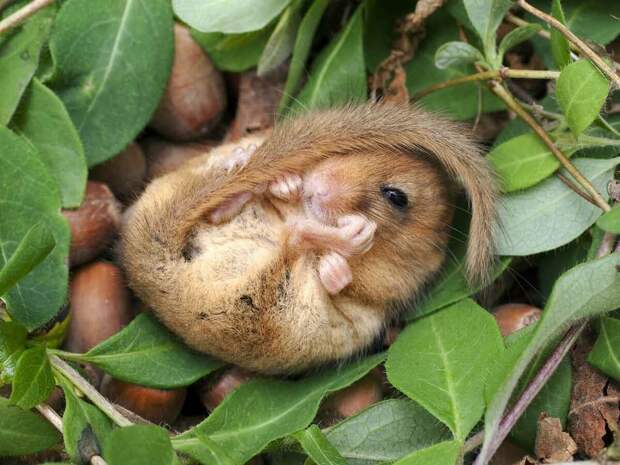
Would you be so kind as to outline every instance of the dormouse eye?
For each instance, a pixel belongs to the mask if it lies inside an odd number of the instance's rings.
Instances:
[[[397,188],[387,186],[381,188],[382,195],[391,205],[399,209],[405,209],[408,205],[408,196],[401,190]]]

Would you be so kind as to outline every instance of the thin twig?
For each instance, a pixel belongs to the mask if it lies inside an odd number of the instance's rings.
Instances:
[[[442,89],[472,82],[499,78],[503,79],[507,78],[528,79],[558,79],[560,72],[556,71],[534,70],[521,70],[506,68],[501,69],[484,71],[469,75],[449,80],[432,85],[424,89],[413,96],[413,100],[417,100],[431,93]]]
[[[50,5],[55,0],[33,0],[33,1],[6,18],[0,22],[0,35],[11,29],[21,24],[27,19],[42,9]]]
[[[599,404],[612,403],[616,403],[620,402],[620,396],[604,396],[595,400],[589,401],[584,403],[569,411],[569,416],[574,414],[578,411],[586,407]]]
[[[596,205],[596,203],[589,195],[584,192],[571,181],[560,172],[557,172],[556,175],[562,182],[574,192],[585,200],[594,205]]]
[[[43,403],[36,406],[36,408],[46,420],[48,420],[62,435],[63,431],[63,423],[62,419],[55,410],[53,410],[48,404]],[[90,463],[93,465],[107,465],[107,463],[101,456],[97,455],[93,455],[90,459]]]
[[[596,53],[584,42],[559,21],[552,16],[538,9],[531,5],[525,0],[517,0],[518,5],[525,10],[549,24],[557,30],[568,39],[568,41],[574,45],[582,55],[587,57],[604,73],[608,76],[610,80],[614,83],[616,88],[620,88],[620,78],[612,68]]]
[[[560,151],[546,132],[540,125],[512,96],[498,81],[490,81],[490,85],[493,92],[504,101],[508,108],[515,112],[523,121],[527,123],[542,140],[565,169],[586,192],[591,197],[595,204],[605,212],[611,210],[611,207],[594,187],[587,178],[586,179],[570,160]]]
[[[122,427],[134,424],[119,413],[109,401],[104,397],[74,369],[68,364],[56,355],[50,354],[49,358],[52,366],[68,379],[75,386],[101,410],[117,424]]]
[[[466,454],[476,449],[482,445],[484,438],[484,429],[475,434],[465,441],[463,448],[463,454]]]

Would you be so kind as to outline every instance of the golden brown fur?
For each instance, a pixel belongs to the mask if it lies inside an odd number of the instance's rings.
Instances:
[[[193,347],[249,369],[270,373],[292,372],[348,356],[369,345],[402,302],[411,298],[438,271],[444,258],[452,212],[450,178],[459,181],[472,201],[472,218],[466,268],[471,280],[485,280],[492,255],[491,233],[495,216],[496,185],[493,175],[478,149],[456,124],[418,109],[369,104],[361,106],[315,112],[281,123],[241,170],[230,174],[213,167],[209,159],[226,156],[232,147],[223,147],[173,173],[152,182],[135,206],[122,235],[121,255],[132,288],[153,310],[160,320]],[[348,258],[353,277],[352,283],[336,295],[327,295],[316,274],[319,251],[289,246],[289,219],[303,213],[299,206],[259,195],[229,222],[213,226],[205,220],[207,214],[239,193],[252,191],[286,173],[304,173],[326,169],[342,190],[330,212],[335,216],[359,212],[377,224],[373,247],[366,253]],[[380,185],[396,185],[408,193],[412,206],[404,212],[396,211],[381,198]]]

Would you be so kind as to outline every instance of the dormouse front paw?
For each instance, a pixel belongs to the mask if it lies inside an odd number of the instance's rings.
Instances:
[[[320,258],[318,268],[319,277],[327,292],[331,295],[336,295],[352,282],[352,273],[346,259],[341,255],[336,252],[330,252]]]
[[[229,173],[231,173],[239,170],[246,166],[252,156],[257,148],[257,144],[251,144],[246,147],[239,146],[234,149],[231,154],[224,159],[222,163],[222,167]]]
[[[303,181],[299,175],[293,174],[279,177],[274,181],[269,184],[269,192],[274,196],[282,200],[287,201],[296,200],[300,198],[302,193]]]
[[[334,249],[346,257],[363,254],[369,251],[372,247],[377,226],[375,222],[362,215],[353,214],[340,217],[337,221],[338,226],[337,231],[338,240]]]

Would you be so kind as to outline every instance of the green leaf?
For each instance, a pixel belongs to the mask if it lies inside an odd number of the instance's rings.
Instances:
[[[498,210],[500,227],[495,232],[496,253],[503,255],[524,256],[554,249],[568,243],[580,235],[594,223],[601,213],[600,209],[579,196],[560,181],[557,177],[552,177],[529,189],[504,196]],[[620,162],[620,158],[608,160],[588,159],[575,159],[574,164],[581,173],[585,175],[599,192],[605,192],[607,183],[612,176],[615,166]],[[570,176],[564,172],[565,176]]]
[[[170,388],[186,386],[220,367],[222,363],[207,356],[192,351],[166,329],[150,314],[143,313],[138,316],[123,330],[99,344],[83,355],[73,354],[73,359],[92,363],[116,378],[128,382],[156,388]]]
[[[148,425],[136,425],[117,429],[110,433],[104,444],[103,451],[103,457],[109,465],[172,465],[175,459],[174,451],[167,431],[160,427]]]
[[[17,362],[25,348],[26,340],[28,334],[26,329],[21,325],[15,322],[9,321],[4,321],[0,320],[0,386],[12,380],[14,375]]]
[[[60,435],[51,424],[39,416],[31,412],[8,404],[8,400],[0,397],[0,457],[5,456],[15,456],[31,454],[44,450],[56,444],[60,441]]]
[[[52,234],[56,243],[54,250],[36,267],[3,297],[7,305],[7,309],[12,318],[32,330],[45,323],[53,317],[65,302],[68,270],[67,261],[69,241],[69,230],[66,219],[60,214],[60,197],[56,183],[41,160],[30,145],[6,128],[0,128],[0,146],[2,150],[0,161],[0,267],[4,266],[7,259],[13,255],[21,241],[33,225],[42,221]]]
[[[365,100],[367,95],[366,70],[364,61],[362,15],[363,3],[357,10],[344,28],[334,40],[319,54],[314,63],[308,81],[298,96],[294,106],[298,110],[319,108]]]
[[[495,381],[495,388],[491,390],[494,394],[487,406],[485,417],[485,435],[491,435],[497,429],[506,408],[521,377],[537,354],[553,340],[563,333],[568,326],[580,320],[602,314],[620,306],[620,274],[616,271],[620,263],[620,253],[615,253],[606,257],[580,265],[563,274],[556,283],[540,320],[536,327],[530,340],[513,365],[502,378]],[[489,444],[485,442],[479,456],[480,463],[486,463],[489,459]]]
[[[308,428],[293,435],[299,442],[303,449],[316,465],[347,465],[348,463],[340,454],[337,449],[333,446],[323,433],[317,426],[313,424]]]
[[[620,234],[620,204],[618,204],[613,207],[611,211],[607,212],[600,217],[597,221],[597,226],[606,231],[616,234]]]
[[[263,76],[286,60],[292,52],[297,31],[301,20],[300,9],[301,3],[297,2],[287,8],[281,16],[277,24],[265,46],[258,62],[257,72],[258,76]]]
[[[144,127],[157,107],[166,86],[173,60],[173,20],[170,5],[167,0],[151,0],[147,3],[137,0],[67,0],[57,15],[50,41],[50,49],[56,65],[56,72],[51,86],[64,103],[81,137],[89,166],[102,162],[119,153]]]
[[[197,430],[194,433],[195,437],[199,440],[203,447],[202,463],[210,465],[214,463],[218,465],[235,465],[235,463],[224,449],[217,443],[201,432]],[[208,454],[212,454],[209,459]]]
[[[551,175],[560,167],[560,163],[538,136],[530,132],[511,139],[494,148],[488,155],[488,159],[501,180],[503,192],[509,192],[524,189],[537,184]],[[564,151],[567,156],[571,156],[576,150]]]
[[[314,0],[301,22],[297,34],[286,82],[283,91],[283,95],[278,106],[278,114],[285,114],[287,108],[289,103],[298,89],[305,66],[317,27],[330,0]]]
[[[600,370],[620,382],[620,321],[616,319],[606,317],[601,319],[600,332],[596,342],[588,358],[588,362]]]
[[[570,47],[568,41],[559,31],[552,27],[550,33],[551,34],[550,41],[551,50],[554,61],[557,67],[561,69],[568,65],[571,61],[570,54]],[[552,0],[552,16],[566,26],[566,21],[560,0]]]
[[[398,389],[420,404],[450,428],[456,439],[464,440],[484,413],[484,390],[485,374],[490,364],[503,350],[503,344],[495,319],[472,300],[466,299],[409,325],[390,348],[386,368],[389,381]]]
[[[37,346],[23,352],[17,363],[15,375],[13,380],[12,389],[10,400],[11,404],[15,405],[24,409],[29,409],[46,400],[54,388],[54,379],[49,361],[47,355],[45,346]]]
[[[314,419],[320,403],[327,393],[342,389],[359,379],[384,359],[384,354],[379,354],[359,361],[342,368],[334,368],[294,382],[274,379],[259,379],[243,384],[225,399],[203,422],[193,429],[174,438],[175,449],[187,454],[204,463],[212,458],[212,454],[194,435],[194,430],[206,435],[226,451],[235,463],[242,464],[258,453],[270,442],[288,435],[307,427]]]
[[[504,36],[499,46],[498,56],[503,57],[506,52],[512,48],[536,35],[543,28],[538,24],[527,24],[529,25],[520,26],[514,29]]]
[[[47,257],[54,248],[56,244],[53,236],[44,223],[37,223],[29,229],[17,247],[4,266],[0,270],[0,296],[5,294],[19,281],[31,271]]]
[[[425,29],[427,34],[417,50],[414,57],[405,66],[407,77],[407,87],[411,96],[434,84],[476,73],[473,66],[465,66],[443,70],[439,69],[434,66],[435,53],[439,47],[447,42],[459,40],[459,30],[456,21],[442,8],[427,19]],[[486,112],[504,109],[503,103],[493,95],[484,84],[472,83],[452,87],[431,93],[419,100],[420,105],[431,111],[437,111],[448,115],[457,120],[464,120],[473,118],[481,111]]]
[[[100,446],[104,443],[107,438],[112,431],[112,425],[107,416],[94,406],[80,399],[75,395],[73,386],[68,382],[63,381],[62,386],[65,396],[66,406],[63,415],[63,437],[66,450],[75,462],[79,458],[78,443],[85,429],[89,427],[93,430]]]
[[[413,452],[413,453],[397,461],[394,465],[455,465],[457,461],[462,445],[461,441],[446,441],[428,448]]]
[[[62,102],[57,96],[35,78],[29,89],[25,94],[20,106],[12,122],[12,128],[32,143],[56,180],[60,191],[63,207],[68,208],[78,207],[82,200],[86,183],[87,169],[83,148],[78,134]]]
[[[223,2],[219,0],[172,0],[173,8],[176,15],[183,21],[199,31],[206,32],[240,33],[254,31],[262,28],[278,15],[289,4],[291,0],[237,0],[233,2]]]
[[[564,67],[557,81],[556,95],[566,117],[567,122],[573,133],[577,136],[591,124],[598,116],[608,94],[609,84],[605,76],[592,64],[587,60],[581,60]]]
[[[251,32],[238,34],[208,33],[204,33],[194,30],[191,33],[193,38],[207,53],[214,63],[217,68],[226,71],[237,72],[244,71],[256,65],[269,38],[273,30],[273,26],[270,24],[259,30]]]
[[[485,50],[485,54],[488,59],[493,59],[495,51],[495,33],[505,14],[511,6],[511,0],[463,0],[464,5],[472,25],[481,39]]]
[[[443,69],[476,63],[484,60],[484,58],[478,49],[477,49],[468,43],[459,41],[452,41],[444,44],[438,48],[435,54],[435,66],[440,69]]]
[[[452,438],[449,430],[419,405],[407,399],[390,399],[373,405],[357,415],[347,419],[325,431],[326,436],[350,465],[378,465],[396,460],[412,452],[429,447],[437,443]]]
[[[52,21],[53,8],[46,8],[39,12],[28,20],[21,28],[8,37],[6,41],[0,43],[0,127],[8,124],[38,66],[40,51],[49,31]]]

